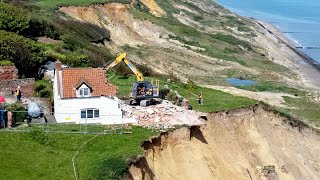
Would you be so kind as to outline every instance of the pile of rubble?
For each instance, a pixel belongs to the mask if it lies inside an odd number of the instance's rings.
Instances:
[[[137,106],[132,106],[123,104],[122,109],[125,113],[124,118],[134,118],[136,123],[141,126],[150,127],[169,128],[175,125],[199,125],[203,124],[200,117],[208,115],[206,113],[198,112],[191,110],[187,110],[183,107],[177,106],[166,100],[159,104],[145,107]]]

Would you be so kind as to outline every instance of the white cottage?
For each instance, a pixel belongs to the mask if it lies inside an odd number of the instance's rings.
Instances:
[[[108,83],[105,74],[105,70],[98,68],[62,68],[60,61],[57,61],[55,66],[54,89],[54,114],[55,118],[58,123],[89,123],[112,124],[122,124],[122,113],[117,100],[115,97],[116,91],[116,86]]]

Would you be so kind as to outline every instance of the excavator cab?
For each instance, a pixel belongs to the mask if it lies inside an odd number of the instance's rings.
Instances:
[[[159,93],[158,83],[155,84],[157,85],[154,85],[148,81],[137,81],[133,83],[131,94],[131,98],[135,100],[136,102],[137,103],[143,106],[149,105],[148,104],[151,99],[157,98],[160,98]]]

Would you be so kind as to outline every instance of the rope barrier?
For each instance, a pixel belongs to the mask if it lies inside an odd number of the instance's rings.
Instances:
[[[82,147],[95,138],[100,134],[96,135],[87,141],[82,144],[79,148],[78,150],[72,158],[72,161],[74,173],[76,180],[78,180],[78,178],[75,165],[75,158],[80,151]]]

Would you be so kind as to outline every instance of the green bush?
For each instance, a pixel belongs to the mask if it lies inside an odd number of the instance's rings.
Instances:
[[[177,99],[177,96],[175,92],[171,91],[167,94],[166,98],[167,100],[172,102],[175,103]]]
[[[12,123],[13,125],[18,122],[23,122],[27,115],[26,109],[23,107],[21,103],[14,103],[10,105],[6,108],[9,111],[11,111],[13,116],[12,119],[13,122]]]
[[[54,26],[43,20],[36,18],[32,18],[29,22],[29,27],[26,29],[24,34],[28,35],[26,36],[36,37],[45,36],[56,40],[60,39],[60,35],[59,34],[55,28]]]
[[[66,55],[65,59],[61,59],[61,60],[63,63],[68,65],[72,67],[86,66],[87,62],[87,56],[76,52],[71,52],[73,53],[66,54]]]
[[[23,9],[19,7],[17,7],[13,5],[8,3],[4,3],[0,2],[0,29],[3,30],[19,33],[21,33],[25,31],[29,26],[29,13]]]
[[[47,98],[52,98],[53,94],[53,93],[52,89],[47,88],[42,90],[39,92],[40,97]]]
[[[153,71],[154,70],[146,65],[136,64],[135,63],[136,68],[145,76],[158,76],[158,75],[157,73]]]
[[[58,19],[54,21],[55,25],[62,34],[68,34],[70,38],[78,38],[75,40],[76,39],[73,40],[74,42],[83,41],[99,43],[103,43],[104,40],[109,40],[110,38],[110,32],[106,29],[100,27],[96,25],[90,23],[77,21],[71,20],[66,21],[64,20]],[[71,40],[69,39],[63,39],[66,43]],[[70,33],[71,34],[76,35],[70,37]],[[67,42],[64,40],[68,40]]]
[[[88,60],[87,62],[89,66],[94,67],[105,67],[111,63],[115,58],[105,47],[98,47],[94,45],[89,45],[91,46],[86,47],[86,49],[81,51],[86,55]]]
[[[244,26],[239,26],[238,29],[238,31],[247,32],[253,31],[248,27]]]
[[[53,86],[51,82],[49,81],[43,80],[39,80],[35,82],[35,95],[38,97],[46,98],[50,98],[51,102],[53,101]]]
[[[44,46],[40,43],[18,35],[17,34],[0,30],[0,61],[9,61],[13,62],[19,71],[19,74],[26,77],[37,77],[38,69],[42,63],[42,62],[46,61],[47,58],[45,54]]]
[[[161,99],[162,99],[166,98],[168,94],[170,91],[170,89],[160,89],[159,91],[159,95]]]
[[[35,91],[38,92],[39,92],[47,87],[47,82],[43,80],[39,80],[41,81],[36,81],[35,84]]]
[[[7,66],[14,65],[14,63],[8,60],[1,60],[0,62],[0,66]]]

